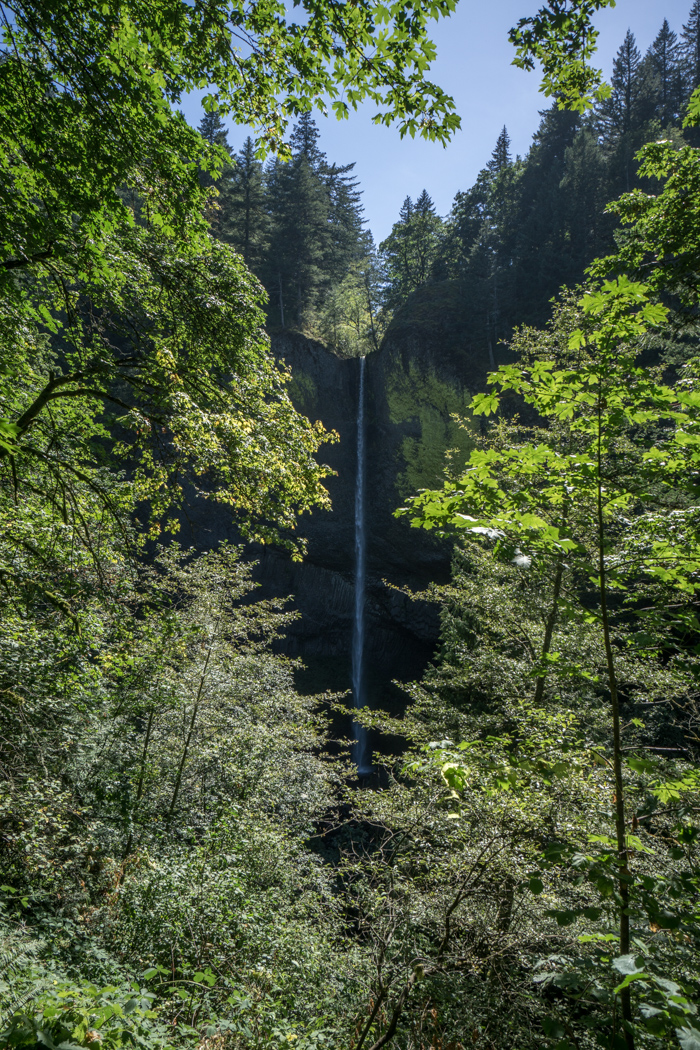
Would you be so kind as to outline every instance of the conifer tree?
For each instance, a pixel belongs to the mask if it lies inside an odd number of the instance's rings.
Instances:
[[[324,166],[323,175],[329,196],[330,253],[328,262],[329,276],[332,281],[343,280],[350,266],[366,254],[363,227],[363,210],[360,199],[362,191],[358,187],[358,181],[353,174],[355,163],[340,166],[335,164]]]
[[[455,196],[447,222],[446,233],[441,256],[442,264],[450,277],[464,276],[474,247],[478,240],[482,224],[488,196],[488,183],[482,171],[474,185],[468,191],[458,191]]]
[[[685,92],[688,97],[700,84],[700,0],[694,0],[689,15],[687,23],[682,27],[680,47],[680,54],[685,85]]]
[[[407,196],[403,202],[399,214],[399,223],[403,226],[408,226],[413,215],[414,209],[414,205],[410,196]]]
[[[380,254],[386,269],[387,280],[386,305],[390,310],[396,309],[416,289],[430,280],[433,267],[439,256],[445,229],[442,219],[436,214],[433,202],[425,188],[414,205],[410,197],[405,199],[400,212],[399,221],[395,223],[389,236],[380,246]]]
[[[199,125],[198,130],[204,139],[211,145],[219,145],[229,150],[226,127],[217,110],[213,110],[205,113]]]
[[[325,153],[319,148],[319,130],[310,114],[303,114],[291,134],[292,160],[287,162],[276,161],[269,169],[267,183],[268,208],[272,227],[270,248],[263,279],[270,294],[272,315],[283,326],[292,324],[303,330],[313,331],[321,299],[330,286],[343,281],[353,264],[362,257],[362,211],[357,183],[352,174],[353,164],[342,166],[328,163]]]
[[[505,124],[500,133],[490,159],[487,165],[488,170],[494,174],[498,174],[512,163],[510,151],[510,138]]]
[[[217,187],[217,191],[213,192],[207,206],[206,213],[212,233],[219,238],[222,234],[223,212],[221,200],[216,197],[220,194],[222,181],[226,179],[230,172],[230,165],[226,162],[222,175],[222,179],[215,180],[209,172],[201,168],[199,170],[199,180],[201,185],[205,187]],[[197,130],[209,145],[223,148],[226,152],[230,153],[226,127],[217,110],[205,112]]]
[[[313,169],[318,170],[325,164],[326,156],[320,149],[319,144],[320,134],[316,122],[309,112],[302,114],[299,120],[294,127],[290,139],[290,143],[294,157],[298,160],[305,159]]]
[[[659,76],[651,51],[642,59],[632,32],[629,29],[614,61],[611,81],[612,93],[599,107],[600,129],[610,151],[608,199],[633,189],[637,168],[635,155],[650,134],[658,133],[658,123],[654,129],[651,122],[659,118],[661,90]]]
[[[663,125],[666,126],[678,120],[681,111],[683,90],[681,71],[679,61],[679,47],[676,33],[671,30],[668,20],[664,19],[662,26],[649,51],[651,66],[656,76],[657,104],[656,111]]]
[[[240,151],[236,156],[222,192],[222,205],[223,217],[221,226],[223,238],[237,249],[250,269],[259,274],[264,259],[269,237],[269,221],[262,165],[255,155],[255,144],[249,135]]]
[[[632,130],[635,118],[640,89],[640,80],[641,56],[633,33],[628,29],[626,36],[614,59],[611,83],[611,95],[601,106],[600,111],[607,129],[620,134],[626,134]]]
[[[285,163],[277,156],[269,164],[264,174],[268,213],[270,225],[270,240],[263,270],[263,282],[270,298],[269,310],[272,322],[278,324],[283,328],[286,326],[285,305],[285,297],[288,293],[290,275],[288,270],[289,260],[285,247],[283,233],[285,210]]]
[[[498,213],[500,226],[506,220],[514,233],[511,245],[502,244],[500,255],[508,246],[507,261],[513,258],[513,279],[516,302],[511,304],[504,300],[502,310],[510,323],[521,318],[529,323],[540,320],[542,304],[555,294],[563,282],[576,281],[590,256],[577,254],[581,234],[587,225],[585,216],[577,214],[578,203],[571,204],[571,186],[561,186],[565,178],[571,149],[580,133],[581,121],[577,114],[561,109],[555,103],[542,113],[540,125],[536,133],[517,187],[517,194],[510,204],[505,196]]]
[[[290,141],[293,151],[291,162],[277,162],[271,169],[268,188],[273,229],[270,261],[272,270],[265,276],[272,298],[278,298],[280,321],[283,326],[292,324],[301,329],[308,327],[319,290],[326,277],[331,244],[329,217],[330,203],[328,188],[324,180],[325,156],[318,147],[319,133],[314,121],[307,113],[294,128]]]

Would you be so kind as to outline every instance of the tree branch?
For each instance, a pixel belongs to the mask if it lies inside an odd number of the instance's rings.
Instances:
[[[3,269],[10,270],[21,267],[50,258],[54,255],[54,251],[53,244],[50,244],[49,248],[45,250],[23,258],[7,260],[1,264]]]

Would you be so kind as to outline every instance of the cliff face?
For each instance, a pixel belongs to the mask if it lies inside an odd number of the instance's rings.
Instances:
[[[405,518],[396,519],[392,513],[421,488],[441,487],[447,456],[455,467],[461,465],[473,443],[469,409],[472,393],[484,387],[488,361],[470,345],[468,320],[463,313],[458,283],[444,282],[419,289],[395,318],[378,352],[368,358],[371,398],[370,459],[373,475],[370,479],[372,561],[384,564],[384,572],[403,584],[407,573],[413,586],[425,586],[429,581],[445,579],[449,571],[449,555],[444,545],[435,543],[426,532],[410,528]],[[466,422],[466,430],[454,417],[462,417]]]
[[[261,551],[257,577],[265,595],[292,595],[300,616],[289,628],[283,647],[288,655],[302,657],[309,666],[309,684],[316,688],[348,689],[350,684],[350,658],[354,605],[354,515],[359,368],[357,359],[340,359],[319,344],[290,332],[273,337],[273,350],[293,371],[291,394],[299,410],[337,432],[341,441],[323,448],[323,458],[336,472],[327,482],[333,505],[332,512],[317,511],[299,521],[299,532],[308,540],[308,555],[300,565],[272,549]],[[435,603],[412,598],[396,588],[422,589],[434,575],[439,563],[443,575],[447,565],[446,553],[404,522],[397,522],[392,515],[400,500],[396,485],[397,452],[382,378],[369,358],[366,411],[368,564],[367,569],[367,687],[370,698],[379,694],[392,679],[409,680],[420,674],[435,649],[439,626]]]
[[[367,359],[366,446],[366,522],[368,538],[366,633],[367,694],[371,703],[394,706],[401,702],[389,683],[418,678],[435,651],[439,636],[438,605],[419,596],[431,581],[445,581],[449,577],[450,548],[393,514],[407,496],[421,488],[440,485],[447,450],[452,449],[455,461],[463,460],[471,444],[471,431],[460,428],[452,417],[456,413],[467,417],[471,394],[483,385],[488,362],[475,357],[464,337],[465,327],[455,323],[455,286],[432,286],[431,294],[415,297],[394,323],[380,350]],[[350,659],[354,602],[354,510],[359,367],[357,359],[340,359],[320,344],[299,334],[284,332],[272,335],[273,350],[292,370],[291,394],[297,408],[339,434],[339,443],[325,446],[320,454],[336,473],[326,481],[334,507],[331,512],[317,511],[300,519],[299,532],[308,539],[308,554],[303,563],[294,563],[285,553],[260,547],[253,553],[259,562],[256,574],[261,596],[293,596],[292,606],[300,613],[279,644],[282,651],[308,664],[300,682],[311,690],[345,690],[350,688]],[[222,515],[208,513],[193,523],[197,545],[207,545],[224,538],[236,540],[235,532]]]
[[[367,358],[366,449],[366,524],[368,537],[366,663],[369,702],[391,702],[390,681],[410,681],[421,675],[439,640],[438,606],[419,595],[431,582],[449,579],[450,547],[393,514],[419,488],[440,486],[448,450],[455,465],[463,462],[473,441],[468,408],[473,392],[484,387],[490,356],[470,345],[467,319],[461,316],[459,286],[449,281],[418,293],[396,319],[379,350]],[[289,332],[273,336],[273,351],[290,366],[294,377],[291,392],[298,409],[339,433],[340,443],[326,447],[322,455],[337,473],[327,482],[333,503],[333,512],[316,512],[301,521],[300,532],[309,540],[306,562],[297,566],[284,556],[268,550],[262,553],[258,577],[266,594],[293,594],[301,616],[286,636],[285,651],[315,665],[319,673],[310,675],[315,687],[349,689],[354,585],[354,513],[359,361],[338,358],[317,343]],[[467,418],[467,429],[455,422],[454,414]]]

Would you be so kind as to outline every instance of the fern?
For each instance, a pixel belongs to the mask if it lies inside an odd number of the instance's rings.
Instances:
[[[25,1011],[37,994],[36,987],[32,987],[31,977],[32,969],[44,945],[42,941],[32,939],[0,925],[0,1030],[4,1029],[16,1013]]]

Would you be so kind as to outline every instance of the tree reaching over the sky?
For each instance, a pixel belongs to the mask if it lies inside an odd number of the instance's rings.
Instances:
[[[512,163],[512,159],[510,149],[510,138],[505,124],[499,135],[490,160],[487,165],[488,170],[497,176],[501,171]]]
[[[314,328],[314,320],[331,285],[344,281],[352,266],[364,256],[362,207],[356,179],[351,175],[355,164],[341,165],[330,163],[319,147],[319,131],[312,117],[307,114],[295,127],[291,137],[292,157],[288,162],[276,157],[268,167],[263,187],[269,234],[269,243],[258,271],[270,295],[270,316],[275,324],[290,326],[309,332]],[[230,230],[239,221],[231,218]]]
[[[386,305],[392,311],[414,291],[430,280],[433,265],[437,258],[444,234],[443,220],[436,214],[433,202],[425,188],[415,203],[407,196],[400,211],[399,221],[395,223],[390,234],[378,247],[386,272],[387,284]]]
[[[327,164],[323,170],[323,177],[329,197],[329,209],[330,243],[327,268],[332,281],[342,280],[351,266],[366,255],[366,246],[367,234],[364,228],[363,209],[358,181],[354,174],[355,162],[343,165]]]
[[[241,150],[234,156],[228,177],[223,182],[221,188],[221,233],[224,240],[233,245],[241,255],[247,267],[260,276],[269,241],[270,227],[262,163],[256,158],[254,140],[248,135]]]
[[[310,112],[304,112],[294,127],[290,139],[290,147],[292,155],[297,161],[305,160],[313,169],[318,170],[325,165],[326,156],[319,147],[320,133],[317,125]]]
[[[308,125],[294,139],[295,151],[290,161],[275,160],[269,172],[267,182],[268,202],[272,228],[269,253],[264,277],[273,304],[278,300],[279,312],[275,320],[284,327],[292,326],[302,330],[307,327],[320,289],[326,277],[324,270],[330,249],[329,196],[321,174],[326,157],[316,147],[317,129]]]
[[[680,42],[680,51],[686,90],[688,95],[700,85],[700,0],[694,0],[687,21],[682,28]]]
[[[211,146],[219,145],[229,151],[228,136],[226,126],[219,113],[215,109],[205,113],[198,127],[199,133],[206,142]]]
[[[600,112],[608,126],[619,134],[626,134],[633,128],[640,88],[640,70],[642,59],[634,34],[628,29],[624,40],[617,53],[613,63],[613,71],[611,81],[611,96],[601,104]]]
[[[664,19],[662,26],[649,51],[652,66],[658,79],[658,115],[663,127],[667,126],[679,118],[684,100],[683,79],[679,61],[679,47],[677,35],[671,29],[667,19]]]
[[[217,196],[220,192],[222,182],[230,172],[229,156],[231,151],[228,141],[228,135],[225,124],[217,111],[205,113],[197,129],[203,140],[212,148],[222,150],[224,158],[221,171],[216,173],[216,177],[203,167],[199,172],[199,178],[201,185],[207,189],[216,188],[207,202],[205,213],[209,221],[211,231],[220,236],[222,225],[222,210]]]

